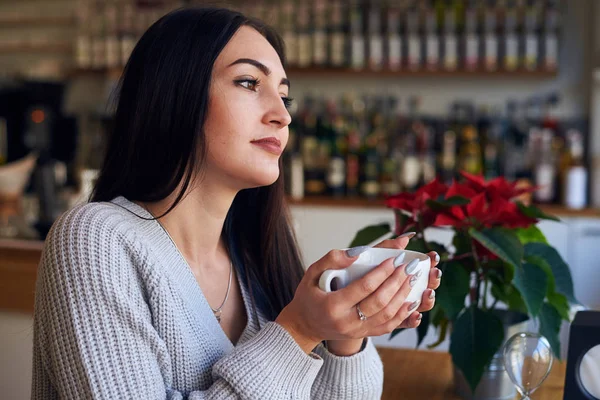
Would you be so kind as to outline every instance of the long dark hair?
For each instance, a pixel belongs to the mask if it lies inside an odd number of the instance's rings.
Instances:
[[[242,26],[250,26],[262,34],[274,48],[285,66],[283,41],[275,31],[263,23],[231,10],[219,8],[187,8],[174,11],[157,20],[143,35],[135,47],[125,67],[117,89],[117,103],[114,125],[109,138],[105,158],[94,189],[90,198],[92,202],[109,201],[118,196],[123,196],[131,201],[152,202],[164,199],[175,191],[180,183],[182,187],[166,214],[179,203],[189,187],[195,171],[201,171],[207,153],[203,128],[207,113],[211,75],[215,60],[237,30]],[[257,305],[272,320],[291,300],[303,274],[303,270],[284,195],[283,172],[271,186],[241,190],[236,196],[226,218],[223,233],[237,269],[243,276]]]

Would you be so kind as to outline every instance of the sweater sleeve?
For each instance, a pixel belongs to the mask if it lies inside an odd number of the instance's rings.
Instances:
[[[172,388],[173,374],[172,361],[165,344],[152,324],[152,316],[146,300],[153,295],[144,283],[143,272],[133,267],[148,261],[136,259],[143,256],[127,243],[127,238],[116,229],[91,234],[85,224],[73,224],[64,220],[54,227],[46,241],[38,273],[34,322],[34,364],[32,387],[32,399],[232,399],[309,399],[312,385],[323,363],[322,359],[315,355],[306,355],[282,327],[274,323],[269,324],[255,336],[220,359],[212,368],[213,383],[206,390],[182,393]]]
[[[351,356],[343,357],[330,353],[323,344],[319,344],[314,352],[323,358],[324,364],[315,381],[312,388],[312,398],[322,400],[361,399],[368,400],[381,398],[383,387],[383,366],[379,354],[369,337],[363,350]]]

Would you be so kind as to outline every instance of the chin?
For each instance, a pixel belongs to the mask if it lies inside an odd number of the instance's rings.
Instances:
[[[243,181],[247,182],[247,188],[252,188],[271,185],[276,182],[279,177],[279,167],[274,171],[258,171],[250,177],[248,177]]]

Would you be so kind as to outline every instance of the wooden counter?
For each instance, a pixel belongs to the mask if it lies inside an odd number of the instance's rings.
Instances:
[[[378,348],[384,367],[384,381],[383,400],[461,400],[454,392],[452,377],[452,367],[450,354],[445,352],[386,348]],[[549,376],[539,389],[531,396],[532,400],[563,400],[564,382],[566,370],[566,362],[555,362]]]
[[[0,240],[0,310],[6,310],[33,313],[35,280],[37,275],[37,268],[40,258],[43,245],[43,242],[39,241]]]

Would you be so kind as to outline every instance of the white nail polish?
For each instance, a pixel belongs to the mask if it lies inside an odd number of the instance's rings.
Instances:
[[[400,266],[403,262],[406,255],[406,254],[407,253],[403,252],[400,254],[395,258],[393,263],[395,267],[396,267]]]

